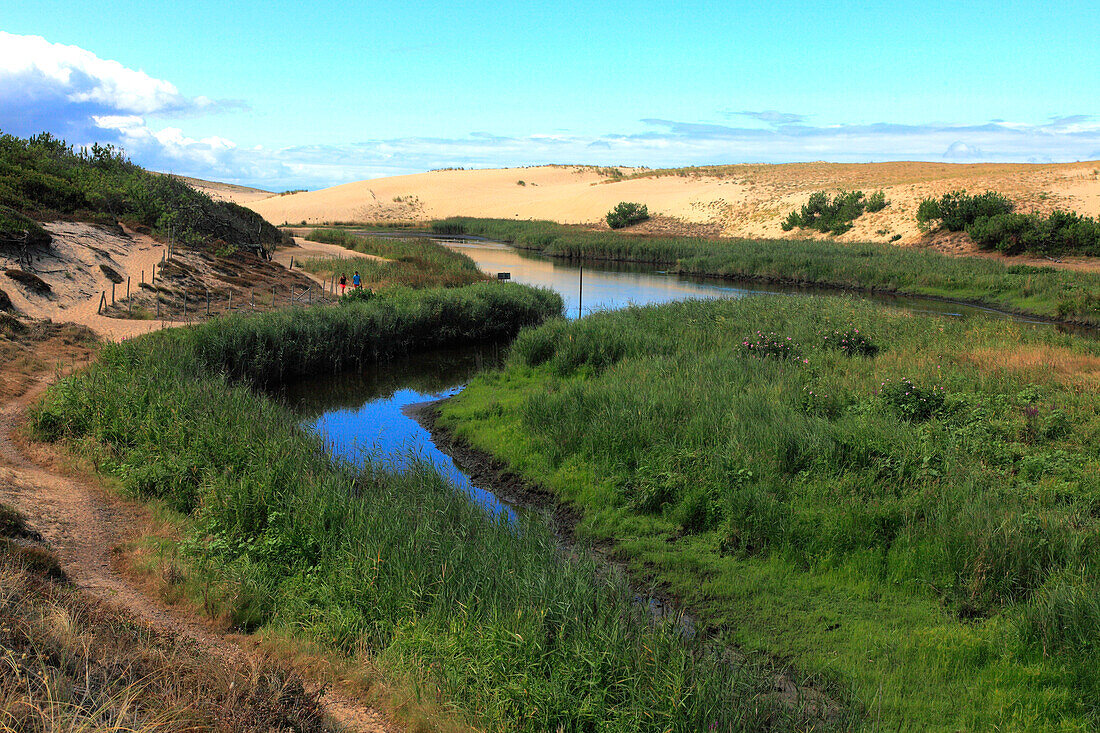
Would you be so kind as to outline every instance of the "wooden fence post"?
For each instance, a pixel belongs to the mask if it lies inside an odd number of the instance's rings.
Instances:
[[[159,321],[161,315],[161,300],[159,295],[155,294],[154,293],[156,301],[156,315]]]
[[[127,299],[129,299],[131,294],[130,281],[131,280],[130,276],[127,276],[127,284],[126,295]]]
[[[112,280],[112,291],[111,304],[114,305],[116,301],[115,296],[115,284]]]
[[[206,288],[206,315],[209,316],[210,314],[210,292],[208,288]]]
[[[274,284],[272,287],[273,298],[272,296],[272,308],[274,309],[276,306],[276,287]]]
[[[250,289],[250,306],[253,310],[255,309],[254,300],[254,289]]]
[[[226,309],[230,312],[232,312],[232,298],[233,292],[231,288],[229,290],[228,308]]]
[[[101,291],[101,299],[98,306],[97,314],[102,314],[103,309],[105,306],[105,291]]]

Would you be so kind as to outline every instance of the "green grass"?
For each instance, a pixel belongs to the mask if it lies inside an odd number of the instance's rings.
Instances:
[[[1100,644],[1100,522],[1100,344],[1043,328],[979,318],[964,320],[916,316],[849,299],[763,297],[639,308],[547,324],[519,335],[504,370],[480,376],[442,408],[442,424],[581,511],[580,535],[609,544],[637,576],[666,588],[733,644],[791,660],[797,670],[852,690],[868,721],[885,730],[1094,729],[1100,722],[1096,649]],[[857,330],[863,340],[855,351],[836,346]]]
[[[454,287],[489,280],[469,257],[424,238],[398,239],[366,236],[340,229],[313,229],[305,238],[312,241],[339,245],[351,250],[384,258],[388,261],[359,258],[340,260],[333,258],[315,258],[304,260],[301,266],[306,270],[320,273],[329,272],[347,273],[349,285],[353,271],[359,270],[365,287],[374,287],[393,284],[417,288],[441,285]]]
[[[223,241],[232,244],[272,247],[285,241],[285,235],[255,212],[233,203],[216,201],[173,176],[151,173],[130,162],[121,151],[109,145],[77,150],[46,132],[26,139],[0,133],[0,206],[6,206],[28,217],[45,220],[61,217],[87,218],[112,225],[121,220],[145,225],[159,232],[190,243]],[[0,238],[6,226],[5,220],[12,217],[0,214]]]
[[[362,654],[397,679],[407,679],[422,697],[465,715],[487,730],[679,731],[807,728],[797,707],[781,704],[766,671],[724,661],[697,642],[684,641],[673,622],[652,623],[617,573],[604,571],[582,554],[567,558],[541,520],[524,520],[517,526],[492,520],[428,465],[399,474],[377,465],[353,466],[327,456],[320,439],[302,428],[298,417],[254,389],[325,369],[338,370],[394,354],[500,337],[561,311],[561,298],[548,291],[488,282],[463,288],[389,292],[346,306],[225,319],[105,347],[97,365],[54,386],[33,416],[38,435],[71,443],[138,496],[155,499],[189,515],[192,528],[180,549],[190,564],[218,582],[193,588],[212,616],[229,618],[236,627],[305,637],[347,654]]]
[[[877,244],[847,244],[810,240],[713,240],[692,238],[644,237],[589,230],[547,222],[455,218],[432,225],[511,243],[552,256],[630,261],[655,264],[677,272],[733,279],[754,279],[782,283],[809,284],[836,288],[926,296],[971,302],[1043,317],[1100,326],[1100,275],[1058,269],[1008,265],[984,258],[952,257],[928,251]]]

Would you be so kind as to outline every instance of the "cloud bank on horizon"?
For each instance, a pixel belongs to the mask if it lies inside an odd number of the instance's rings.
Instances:
[[[0,131],[25,137],[45,130],[78,145],[107,142],[124,148],[134,161],[150,169],[270,189],[315,188],[363,179],[450,167],[483,168],[557,163],[665,167],[735,163],[772,163],[817,160],[844,162],[915,160],[958,162],[1065,162],[1100,159],[1100,124],[1090,115],[1068,115],[1034,125],[995,120],[980,124],[810,124],[806,114],[773,110],[719,112],[722,123],[653,118],[640,119],[640,130],[593,135],[551,134],[508,136],[476,131],[460,137],[410,137],[276,148],[242,145],[218,136],[194,138],[164,121],[206,114],[249,111],[246,102],[184,95],[173,84],[77,47],[53,43],[39,36],[0,33]]]

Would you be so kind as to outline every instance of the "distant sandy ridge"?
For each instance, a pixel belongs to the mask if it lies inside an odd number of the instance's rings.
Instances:
[[[230,190],[221,195],[254,209],[274,224],[315,224],[327,222],[421,222],[458,215],[499,218],[544,219],[567,223],[601,225],[605,213],[621,200],[644,203],[655,217],[654,230],[709,235],[782,238],[810,236],[808,231],[783,232],[779,226],[789,211],[803,204],[815,190],[861,189],[866,193],[882,188],[891,204],[885,210],[860,217],[840,241],[888,241],[901,234],[901,245],[924,241],[913,217],[920,199],[955,189],[1000,191],[1014,200],[1020,210],[1071,209],[1090,216],[1100,216],[1100,161],[1065,164],[958,164],[915,162],[856,164],[813,163],[723,166],[680,173],[620,168],[623,178],[609,177],[608,170],[585,166],[556,166],[479,170],[447,170],[362,181],[311,192],[262,198],[252,191],[237,198]]]

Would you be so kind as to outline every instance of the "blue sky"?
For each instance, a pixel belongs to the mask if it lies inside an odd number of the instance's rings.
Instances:
[[[661,166],[765,161],[898,159],[1058,161],[1100,158],[1100,73],[1100,4],[1093,2],[772,2],[344,3],[260,2],[39,2],[0,6],[0,79],[0,129],[22,135],[43,127],[81,143],[97,140],[122,144],[141,164],[270,188],[309,187],[448,166],[480,167],[564,162]]]

